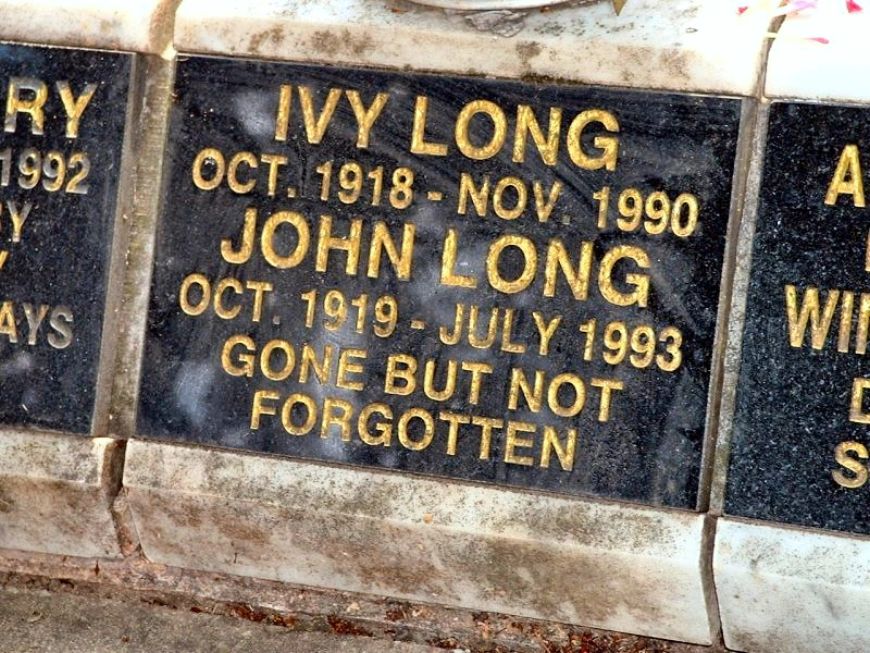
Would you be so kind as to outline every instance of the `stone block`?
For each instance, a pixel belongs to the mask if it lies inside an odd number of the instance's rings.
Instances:
[[[178,51],[303,61],[346,63],[505,77],[548,78],[604,85],[753,95],[758,82],[769,17],[758,14],[740,17],[731,3],[696,0],[631,0],[618,17],[609,2],[578,6],[573,4],[524,11],[454,12],[402,2],[389,4],[378,0],[336,0],[318,3],[303,1],[260,3],[242,8],[233,0],[185,0],[178,9],[175,37]]]
[[[714,573],[726,646],[730,649],[755,653],[817,653],[821,651],[836,651],[840,653],[863,653],[870,649],[868,586],[870,582],[870,540],[835,534],[727,519],[719,519],[715,544]]]
[[[89,557],[121,557],[111,509],[112,501],[119,487],[123,452],[121,443],[107,438],[88,438],[30,432],[20,433],[2,430],[0,434],[0,548],[17,549],[43,553]]]
[[[711,642],[703,573],[704,515],[583,500],[455,482],[192,447],[133,440],[128,445],[124,484],[146,557],[163,564],[524,616],[697,643]]]

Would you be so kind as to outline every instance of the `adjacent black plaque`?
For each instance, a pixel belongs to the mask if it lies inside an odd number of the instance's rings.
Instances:
[[[191,57],[179,61],[140,402],[140,431],[146,435],[515,485],[695,508],[740,102],[730,99],[631,92]]]
[[[865,109],[805,104],[779,103],[772,105],[755,237],[731,453],[726,509],[729,514],[860,533],[870,533],[870,487],[867,483],[870,412],[870,364],[866,361],[870,314],[870,223],[862,174],[870,163],[870,113]]]
[[[24,425],[88,434],[92,422],[108,267],[116,208],[116,198],[126,115],[131,56],[117,53],[0,44],[0,235],[0,424]]]

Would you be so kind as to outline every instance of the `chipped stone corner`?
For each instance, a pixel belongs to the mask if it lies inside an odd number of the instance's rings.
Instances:
[[[120,486],[119,462],[123,457],[123,447],[113,440],[106,438],[86,438],[62,434],[1,430],[0,435],[0,548],[76,556],[113,558],[121,555],[110,507],[114,496]]]

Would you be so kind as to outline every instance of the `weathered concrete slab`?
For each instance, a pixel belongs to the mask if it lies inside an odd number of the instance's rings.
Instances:
[[[178,51],[276,59],[358,64],[507,77],[546,77],[611,86],[716,92],[753,96],[757,85],[770,17],[762,11],[739,16],[734,3],[697,0],[631,0],[618,17],[609,3],[561,3],[544,11],[449,12],[400,0],[352,0],[267,2],[243,5],[233,0],[184,0],[177,13],[175,40]]]
[[[703,516],[685,512],[648,509],[473,485],[167,444],[131,441],[128,445],[124,482],[144,552],[151,561],[171,565],[525,616],[696,643],[711,642],[702,576]]]
[[[836,651],[840,653],[863,653],[870,650],[868,587],[870,583],[870,540],[828,533],[744,522],[730,519],[719,519],[717,527],[714,568],[725,642],[729,649],[754,653],[817,653],[821,651]]]
[[[161,53],[170,43],[175,10],[179,0],[139,0],[127,3],[120,3],[109,0],[42,0],[35,2],[24,0],[0,0],[0,15],[4,16],[0,28],[0,39],[25,42],[153,53]]]
[[[88,438],[43,433],[0,430],[0,548],[5,548],[86,557],[121,557],[110,506],[120,481],[122,451],[118,442],[107,438]]]
[[[433,653],[444,650],[427,646],[359,637],[293,631],[283,627],[212,615],[175,611],[165,607],[138,602],[125,602],[72,594],[11,590],[0,590],[0,649],[7,653],[245,653],[252,651],[259,653],[388,653]]]

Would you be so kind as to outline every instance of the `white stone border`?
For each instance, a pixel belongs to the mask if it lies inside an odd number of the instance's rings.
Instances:
[[[714,559],[714,572],[726,645],[730,649],[755,653],[819,653],[829,651],[840,653],[866,653],[870,648],[870,539],[819,531],[805,530],[764,523],[723,518],[718,520]]]
[[[128,444],[124,485],[146,558],[163,564],[530,617],[702,644],[711,643],[711,623],[707,614],[703,573],[705,515],[599,502],[436,479],[210,449],[133,440]]]
[[[755,96],[770,18],[760,12],[738,17],[735,4],[722,0],[632,0],[618,17],[609,2],[578,7],[574,3],[501,16],[452,12],[395,0],[332,0],[323,3],[306,0],[272,0],[243,4],[233,0],[183,0],[176,17],[175,48],[185,52],[306,62],[319,62],[513,78],[544,78],[600,85]]]
[[[20,431],[0,430],[0,548],[16,549],[73,556],[119,558],[121,554],[110,505],[120,485],[120,473],[123,448],[115,441],[109,439]]]
[[[160,54],[170,45],[174,15],[178,0],[0,0],[0,39],[43,45],[63,45],[84,48],[94,48]]]

